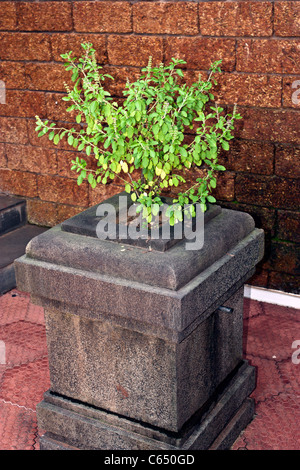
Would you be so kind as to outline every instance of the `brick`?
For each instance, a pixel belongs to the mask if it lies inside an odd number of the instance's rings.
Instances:
[[[199,33],[198,22],[198,13],[197,4],[185,2],[169,3],[158,3],[140,2],[133,5],[133,31],[137,33],[171,34],[193,35]]]
[[[48,35],[36,33],[8,33],[0,33],[0,42],[1,46],[0,51],[0,59],[3,60],[47,61],[51,59],[50,39]]]
[[[232,104],[236,103],[241,105],[263,107],[281,107],[281,77],[277,76],[258,75],[235,73],[226,73],[222,74],[217,74],[215,77],[219,85],[213,87],[212,92],[214,94],[216,101],[221,103]]]
[[[32,117],[36,115],[40,115],[40,117],[46,117],[46,102],[44,93],[36,92],[13,90],[6,90],[6,104],[0,104],[0,116]]]
[[[5,2],[1,2],[0,11],[0,30],[15,30],[16,28],[17,23],[16,8],[16,4],[10,1],[3,1]]]
[[[226,71],[230,71],[234,70],[235,64],[235,40],[231,39],[210,38],[198,37],[166,37],[166,62],[170,62],[173,56],[187,61],[186,68],[200,70],[208,70],[210,66],[214,61],[222,59],[222,70]]]
[[[250,204],[276,208],[289,209],[298,209],[298,196],[300,188],[300,180],[289,180],[275,176],[262,176],[247,174],[237,174],[235,182],[235,195],[238,202],[244,202]]]
[[[136,81],[140,77],[141,73],[139,69],[128,67],[123,67],[105,66],[102,73],[111,75],[115,80],[108,79],[110,78],[105,78],[104,84],[104,88],[109,91],[112,96],[117,96],[122,97],[125,89],[126,83],[128,79],[132,83]]]
[[[246,282],[249,284],[258,287],[262,287],[267,288],[268,286],[269,271],[263,269],[257,266],[255,274]]]
[[[62,64],[48,63],[27,63],[26,66],[26,72],[28,83],[28,88],[31,90],[60,91],[66,91],[64,84],[64,82],[69,84],[73,82],[70,81],[71,76],[70,72],[65,70]]]
[[[284,76],[283,78],[282,93],[282,106],[284,107],[300,109],[300,76],[296,77],[294,76],[288,77]]]
[[[71,168],[72,164],[72,160],[75,160],[78,156],[81,158],[86,158],[80,152],[64,151],[61,150],[57,151],[57,166],[58,164],[57,172],[58,176],[60,176],[77,179],[78,175],[77,171],[72,171]]]
[[[45,175],[38,175],[38,194],[40,198],[45,201],[54,202],[73,205],[77,205],[85,208],[88,204],[88,183],[84,182],[79,187],[75,180],[65,178],[57,177],[53,177]]]
[[[162,37],[150,36],[124,36],[110,35],[108,38],[108,56],[109,64],[113,65],[130,66],[145,67],[147,64],[150,56],[153,56],[153,64],[158,65],[163,59],[163,41]]]
[[[299,276],[295,276],[288,274],[280,272],[270,271],[269,274],[268,288],[271,289],[282,291],[290,293],[294,293],[299,295]]]
[[[212,193],[216,199],[224,201],[232,201],[234,198],[234,179],[235,175],[228,171],[226,173],[220,172],[217,175],[217,186]],[[163,196],[167,196],[174,197],[180,192],[184,192],[188,190],[192,186],[196,183],[196,178],[201,178],[205,177],[207,173],[206,170],[195,168],[192,173],[185,170],[177,172],[179,175],[183,176],[186,182],[184,183],[179,183],[178,187],[173,187],[163,191]]]
[[[42,201],[38,199],[27,199],[27,207],[28,219],[29,223],[47,227],[52,227],[77,214],[85,209],[85,207],[72,206],[63,204],[59,204],[52,202]]]
[[[4,81],[6,89],[22,89],[26,87],[25,64],[18,62],[7,61],[3,62],[3,60],[0,64],[0,80]]]
[[[257,228],[261,228],[265,231],[268,236],[275,236],[275,221],[276,213],[275,209],[254,205],[239,203],[235,202],[222,202],[222,206],[230,209],[245,212],[251,215],[255,221],[255,225]]]
[[[57,174],[57,162],[56,153],[54,150],[29,146],[18,145],[12,144],[6,144],[7,164],[7,168],[18,170],[38,173],[53,174]]]
[[[82,43],[91,43],[96,51],[96,57],[99,64],[107,63],[106,37],[102,35],[88,34],[75,34],[77,33],[66,34],[58,33],[60,34],[53,33],[51,37],[52,58],[56,61],[65,61],[61,57],[61,55],[71,51],[73,52],[72,56],[80,57],[84,54],[84,50],[81,46]]]
[[[83,152],[70,151],[58,150],[57,153],[57,166],[58,164],[57,173],[58,175],[70,178],[77,179],[78,175],[76,171],[71,170],[72,165],[72,160],[75,160],[78,156],[86,161],[87,165],[87,169],[93,170],[97,170],[97,162],[93,156],[88,156]]]
[[[179,76],[178,79],[178,83],[185,83],[189,86],[191,86],[199,80],[199,78],[202,80],[206,80],[208,77],[208,73],[207,71],[199,70],[189,70],[185,69],[183,70],[182,71],[184,76],[181,80]]]
[[[300,6],[299,1],[280,1],[274,3],[274,33],[278,36],[286,37],[299,36],[300,34]]]
[[[37,225],[47,227],[51,227],[57,224],[57,206],[55,203],[42,201],[38,199],[27,199],[27,206],[28,222]]]
[[[298,73],[299,69],[298,64],[299,60],[300,40],[292,40],[274,39],[270,40],[266,39],[242,39],[237,41],[237,57],[236,70],[238,71],[264,73]]]
[[[48,135],[42,136],[43,137],[38,137],[38,132],[35,131],[36,125],[36,121],[33,119],[28,119],[28,137],[29,143],[33,146],[41,147],[46,148],[56,148],[55,144],[51,141],[48,139]]]
[[[67,31],[72,29],[72,21],[71,4],[70,2],[50,1],[45,1],[47,2],[35,3],[20,2],[17,6],[18,18],[18,29],[24,31]]]
[[[71,170],[72,165],[72,161],[77,157],[81,158],[85,160],[87,164],[87,169],[92,170],[97,170],[97,161],[92,155],[88,156],[83,152],[70,151],[58,150],[57,153],[57,175],[60,176],[75,179],[77,180],[78,174],[75,170]],[[133,179],[133,174],[132,177]]]
[[[60,149],[65,149],[70,150],[70,147],[68,143],[66,138],[64,138],[60,141],[58,145],[56,145],[48,139],[48,134],[38,138],[38,132],[35,131],[36,125],[36,121],[32,119],[28,119],[28,135],[30,144],[34,146],[40,147]],[[61,122],[60,121],[56,123],[58,128],[78,128],[78,124],[76,126],[71,123]]]
[[[273,31],[272,22],[272,2],[253,2],[249,1],[241,2],[234,2],[216,1],[218,2],[207,3],[203,2],[199,4],[199,8],[200,30],[202,35],[221,36],[271,36]]]
[[[73,7],[73,14],[75,31],[86,32],[99,32],[124,33],[132,31],[131,22],[131,6],[129,2],[119,1],[121,2],[112,2],[106,1],[96,2],[80,1],[78,2],[74,2]]]
[[[7,160],[6,156],[5,145],[2,143],[0,143],[0,168],[6,168],[7,166]]]
[[[89,184],[89,206],[92,206],[98,204],[108,198],[123,191],[125,189],[124,188],[113,183],[108,183],[110,184],[102,185],[98,185],[93,189]]]
[[[280,176],[291,178],[300,178],[300,148],[293,147],[287,146],[279,146],[276,148],[275,159],[275,173]]]
[[[217,175],[217,187],[212,191],[212,195],[218,200],[228,201],[232,201],[233,200],[235,195],[234,192],[234,183],[235,177],[234,173],[232,173],[228,171],[224,172],[219,172]]]
[[[57,204],[57,224],[61,223],[66,220],[76,215],[86,209],[86,207],[74,206],[62,204]]]
[[[273,173],[274,150],[273,145],[267,142],[244,141],[242,140],[235,139],[230,142],[230,149],[227,151],[221,150],[219,162],[226,167],[226,169],[238,172],[246,172],[269,175]]]
[[[25,119],[19,119],[8,117],[0,117],[0,142],[7,142],[25,144],[28,142],[28,138],[27,123]]]
[[[37,184],[36,175],[32,173],[26,172],[16,171],[8,169],[0,169],[0,190],[16,195],[23,196],[33,197],[37,196]]]
[[[293,243],[279,242],[273,241],[271,245],[271,249],[269,258],[265,264],[267,268],[273,271],[282,272],[289,274],[300,275],[300,246]]]
[[[277,237],[282,240],[285,240],[293,242],[300,243],[300,212],[287,211],[279,210],[277,217]]]
[[[66,95],[61,93],[46,93],[46,108],[47,110],[46,115],[48,120],[58,121],[58,120],[70,122],[75,122],[76,116],[79,113],[75,111],[67,112],[67,110],[71,103],[62,100],[62,97]]]
[[[296,111],[292,110],[272,109],[273,108],[265,109],[240,107],[239,110],[244,119],[237,121],[235,128],[235,136],[244,139],[259,140],[286,143],[299,143],[300,122]]]

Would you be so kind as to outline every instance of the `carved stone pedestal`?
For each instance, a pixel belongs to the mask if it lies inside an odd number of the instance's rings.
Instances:
[[[242,346],[243,328],[243,287],[263,254],[263,231],[255,229],[253,220],[248,214],[223,209],[216,205],[205,222],[204,247],[197,251],[187,251],[183,240],[162,251],[126,243],[98,239],[93,233],[98,219],[94,207],[33,239],[28,246],[26,255],[16,261],[17,288],[31,293],[32,300],[45,308],[51,387],[37,408],[39,427],[47,432],[41,439],[41,449],[228,449],[253,416],[254,408],[252,400],[248,398],[255,386],[255,370],[243,360]]]

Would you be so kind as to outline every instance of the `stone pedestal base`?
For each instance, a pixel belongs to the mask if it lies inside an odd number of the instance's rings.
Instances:
[[[179,432],[175,433],[115,414],[78,401],[69,399],[49,391],[45,393],[44,399],[37,407],[37,412],[39,427],[47,431],[40,439],[40,450],[71,450],[75,449],[92,450],[163,450],[168,451],[183,450],[228,450],[240,433],[253,418],[254,410],[254,401],[248,397],[255,387],[255,369],[243,360],[228,379],[218,389],[214,395],[184,426]]]
[[[204,223],[204,244],[200,250],[188,250],[185,239],[154,243],[149,251],[146,245],[140,246],[96,238],[98,219],[96,206],[37,237],[27,246],[26,255],[15,262],[19,289],[30,293],[33,301],[44,307],[47,338],[51,387],[37,409],[39,428],[47,431],[41,440],[41,449],[165,450],[228,449],[253,416],[253,402],[248,398],[255,386],[255,370],[243,361],[243,287],[263,255],[264,235],[248,214],[215,207],[208,211]]]

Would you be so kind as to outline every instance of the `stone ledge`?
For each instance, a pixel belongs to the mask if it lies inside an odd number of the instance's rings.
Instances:
[[[211,403],[209,409],[204,408],[202,417],[188,429],[176,434],[133,420],[57,395],[48,391],[44,394],[44,399],[37,407],[37,413],[39,428],[47,430],[46,434],[40,438],[41,449],[48,449],[48,445],[54,442],[56,448],[68,450],[68,448],[89,449],[160,450],[205,450],[214,445],[228,449],[238,435],[243,424],[247,424],[253,417],[254,410],[252,401],[247,398],[255,386],[255,369],[244,360],[239,368]]]
[[[212,218],[205,226],[204,235],[204,244],[202,248],[197,250],[186,250],[186,240],[183,240],[164,252],[152,251],[138,247],[118,243],[108,240],[101,240],[97,238],[63,231],[60,225],[55,227],[29,244],[26,251],[28,258],[85,271],[141,283],[146,285],[169,289],[176,291],[186,285],[194,278],[231,250],[254,230],[254,222],[251,216],[245,213],[226,209],[222,209],[221,213]]]
[[[176,291],[170,289],[154,287],[145,284],[93,272],[76,269],[33,259],[27,255],[22,257],[15,261],[16,274],[19,289],[30,293],[36,299],[47,299],[65,304],[71,312],[78,310],[84,311],[88,318],[97,319],[107,315],[112,318],[115,316],[143,322],[145,328],[154,326],[160,329],[181,332],[189,327],[196,320],[201,322],[202,316],[214,302],[219,300],[230,289],[250,272],[261,258],[263,253],[263,230],[255,229],[230,251],[187,284],[182,288]]]

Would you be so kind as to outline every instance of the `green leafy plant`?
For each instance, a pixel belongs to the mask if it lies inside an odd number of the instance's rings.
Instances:
[[[65,61],[64,67],[71,72],[74,86],[71,91],[66,84],[67,94],[62,100],[72,102],[67,111],[76,113],[77,129],[60,127],[36,117],[39,136],[47,135],[56,144],[65,137],[71,147],[89,156],[93,155],[97,162],[96,169],[88,168],[86,160],[78,156],[72,163],[72,169],[78,173],[77,181],[79,185],[87,178],[93,189],[98,184],[105,184],[117,178],[124,183],[125,191],[131,194],[132,201],[136,203],[137,213],[141,212],[144,219],[149,223],[153,215],[157,215],[162,204],[161,193],[171,186],[176,187],[181,183],[186,183],[183,170],[192,172],[196,168],[203,170],[202,175],[187,190],[178,193],[168,213],[171,225],[182,220],[184,213],[191,217],[195,215],[194,203],[200,203],[203,211],[207,209],[207,202],[213,203],[216,199],[210,194],[217,184],[217,172],[224,171],[225,167],[218,163],[218,156],[220,149],[229,150],[229,141],[233,138],[234,120],[241,118],[234,107],[232,114],[224,115],[224,110],[216,105],[212,106],[214,97],[211,93],[212,83],[216,83],[214,75],[220,71],[221,61],[214,62],[211,66],[206,80],[202,80],[200,76],[198,81],[190,86],[184,83],[184,74],[179,66],[187,63],[182,60],[173,58],[168,65],[152,66],[151,57],[146,68],[142,69],[142,74],[136,82],[127,84],[123,92],[125,100],[119,105],[104,87],[104,80],[113,79],[110,75],[101,73],[102,66],[98,66],[92,44],[82,44],[83,54],[79,59],[72,57],[72,51],[61,56]],[[194,129],[194,134],[191,142],[186,143],[185,134],[188,129]],[[133,170],[140,170],[140,178],[136,181],[132,176]]]

